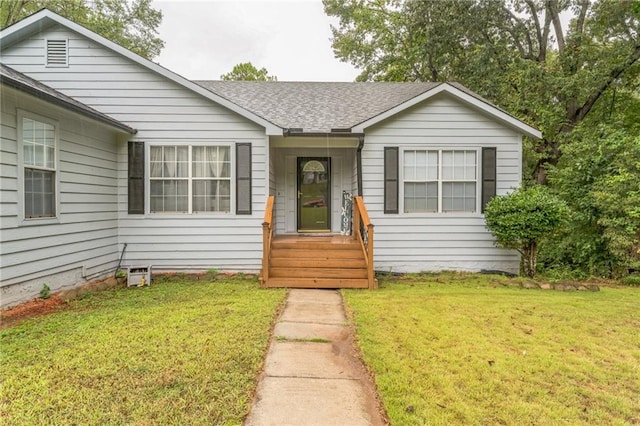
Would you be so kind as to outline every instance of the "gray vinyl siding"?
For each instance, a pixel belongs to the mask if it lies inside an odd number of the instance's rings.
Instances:
[[[2,85],[2,116],[0,150],[2,167],[0,172],[1,252],[1,306],[7,306],[36,296],[45,283],[53,290],[76,285],[103,276],[114,270],[118,259],[117,134],[104,126]],[[57,122],[58,187],[56,191],[59,210],[56,219],[22,219],[18,172],[18,110],[38,115]]]
[[[400,194],[400,214],[384,214],[383,195],[383,165],[384,147],[400,147],[400,158],[404,149],[476,149],[487,146],[497,148],[497,194],[504,194],[519,185],[521,180],[521,135],[447,95],[439,95],[367,130],[363,154],[363,187],[365,203],[375,228],[375,270],[398,272],[412,272],[446,270],[458,270],[477,271],[483,269],[493,269],[518,272],[519,258],[516,252],[496,248],[492,236],[485,226],[485,221],[482,213],[403,213],[403,200]],[[403,176],[400,168],[400,185],[402,194]],[[479,197],[480,184],[476,192]]]
[[[131,215],[127,214],[127,141],[120,141],[117,152],[117,217],[119,225],[118,243],[120,251],[127,244],[123,264],[129,265],[152,264],[155,271],[170,270],[203,270],[214,268],[221,270],[254,272],[259,270],[262,255],[261,230],[265,202],[269,188],[267,140],[265,129],[204,97],[94,42],[61,27],[54,27],[2,52],[3,62],[28,75],[138,130],[133,140],[144,141],[147,147],[147,169],[148,165],[148,146],[158,143],[229,145],[233,154],[235,143],[248,142],[252,144],[252,215],[218,214],[159,214]],[[61,37],[69,39],[69,66],[62,68],[48,68],[44,66],[44,40],[48,37]],[[146,206],[148,211],[148,178]],[[236,167],[232,167],[233,183]],[[232,183],[232,199],[236,191]]]

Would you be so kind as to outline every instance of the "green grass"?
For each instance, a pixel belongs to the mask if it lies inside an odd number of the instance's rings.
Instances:
[[[383,282],[378,291],[344,291],[346,303],[353,316],[365,361],[370,367],[392,423],[396,425],[451,424],[639,424],[640,418],[640,290],[632,288],[602,288],[600,292],[562,292],[550,290],[527,290],[506,286],[506,278],[475,275],[443,274]]]
[[[187,425],[208,424],[240,424],[247,412],[269,338],[274,316],[285,295],[285,291],[259,290],[256,281],[233,279],[217,282],[175,280],[150,287],[112,290],[94,294],[73,302],[68,310],[43,317],[35,318],[0,332],[1,361],[0,417],[3,424],[135,424],[140,425],[163,424]]]

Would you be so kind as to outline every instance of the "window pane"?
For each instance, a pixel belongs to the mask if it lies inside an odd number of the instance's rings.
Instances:
[[[404,212],[433,212],[437,211],[437,182],[422,183],[412,182],[405,182],[404,201]]]
[[[23,142],[28,142],[32,144],[34,140],[34,121],[30,119],[26,118],[23,118]]]
[[[443,211],[465,211],[474,212],[476,205],[476,182],[443,182],[442,187],[442,195]]]
[[[163,151],[163,155],[162,160],[163,160],[162,177],[176,177],[176,147],[164,146],[166,147],[162,147]]]
[[[437,180],[438,176],[438,151],[426,151],[404,151],[404,180],[415,180],[420,181]]]
[[[163,159],[162,147],[156,146],[151,146],[150,149],[150,177],[162,177],[162,157]]]
[[[415,151],[404,151],[404,179],[409,180],[416,180],[415,171]]]
[[[150,183],[150,210],[153,212],[188,212],[188,182],[185,180],[152,180]]]
[[[23,118],[22,127],[23,161],[25,165],[51,168],[55,168],[55,127],[49,124],[25,118]]]
[[[426,180],[427,174],[427,155],[426,151],[416,151],[416,180],[422,180],[422,181]]]
[[[188,177],[189,159],[188,160],[189,150],[189,146],[180,146],[176,148],[176,177]]]
[[[34,145],[25,143],[23,146],[23,160],[25,165],[35,165],[35,158]]]
[[[427,166],[427,177],[426,175],[427,180],[438,180],[438,151],[428,151]]]
[[[226,178],[230,177],[230,151],[229,147],[216,147],[218,152],[218,156],[217,163],[218,161],[216,177]]]
[[[33,164],[34,166],[38,166],[43,167],[45,164],[45,153],[44,146],[42,145],[36,145],[34,146],[35,156],[35,160]]]
[[[465,174],[463,179],[470,180],[476,180],[476,151],[466,151],[465,160]]]
[[[53,147],[54,145],[54,129],[53,125],[45,124],[44,133],[44,144],[49,147]]]
[[[230,168],[229,147],[193,147],[193,177],[207,177],[211,178],[220,177],[230,177]]]
[[[45,166],[49,168],[55,168],[55,150],[53,147],[47,146],[46,149],[46,162]]]
[[[442,173],[442,180],[476,180],[476,151],[442,151],[442,157],[443,166]]]
[[[194,177],[204,177],[208,176],[205,171],[206,167],[206,163],[205,158],[206,158],[205,151],[206,147],[200,146],[196,146],[192,148],[192,156],[193,166],[192,172]]]
[[[453,151],[442,151],[442,180],[452,180],[454,175],[453,170],[454,160]]]
[[[45,128],[44,123],[37,121],[35,121],[34,128],[34,141],[36,144],[43,145],[45,144]]]
[[[55,173],[51,171],[36,170],[25,168],[24,173],[25,191],[24,189],[25,203],[25,217],[29,218],[44,217],[51,217],[55,216]]]
[[[226,180],[197,180],[193,182],[193,212],[230,211],[230,181]]]
[[[434,212],[438,211],[438,182],[428,182],[427,185],[427,198],[426,211],[430,212]]]

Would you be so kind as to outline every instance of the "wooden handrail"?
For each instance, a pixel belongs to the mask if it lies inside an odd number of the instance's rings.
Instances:
[[[267,283],[269,278],[269,264],[271,247],[271,243],[273,236],[273,213],[275,197],[276,196],[270,195],[267,199],[265,210],[264,220],[262,225],[263,229],[263,251],[262,266],[261,283],[264,287]]]
[[[360,241],[364,256],[367,268],[368,283],[370,289],[376,288],[376,283],[374,273],[373,251],[374,245],[374,226],[371,222],[363,200],[362,196],[356,196],[354,199],[354,203],[356,207],[353,211],[353,236]]]

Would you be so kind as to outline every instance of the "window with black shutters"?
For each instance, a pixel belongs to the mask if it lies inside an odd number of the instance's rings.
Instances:
[[[225,213],[231,212],[232,204],[232,151],[230,145],[150,145],[149,150],[149,213],[184,213],[188,214],[218,212]]]

